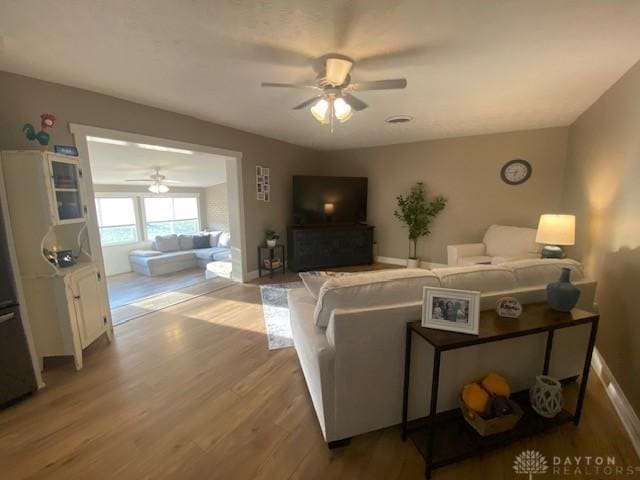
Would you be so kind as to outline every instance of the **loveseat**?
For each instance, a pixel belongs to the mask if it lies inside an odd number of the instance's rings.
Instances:
[[[562,267],[571,268],[573,283],[582,291],[578,308],[593,309],[596,282],[584,278],[581,264],[571,260],[534,259],[509,262],[504,264],[434,269],[403,269],[372,272],[329,278],[318,291],[317,299],[305,288],[290,290],[288,299],[294,344],[324,437],[329,444],[360,434],[398,424],[401,420],[406,323],[421,318],[423,286],[431,286],[481,291],[481,309],[494,308],[497,300],[505,296],[517,297],[523,304],[545,301],[547,284],[558,279]],[[541,334],[476,346],[445,353],[441,360],[440,392],[437,409],[443,411],[456,408],[461,386],[491,371],[499,372],[508,378],[514,391],[528,389],[542,370],[546,336]],[[568,378],[581,373],[589,334],[588,326],[583,325],[556,331],[549,374],[559,378]],[[412,351],[411,387],[409,397],[409,419],[426,416],[428,411],[433,351],[425,342],[415,341]]]
[[[479,264],[498,264],[511,261],[529,258],[540,258],[541,246],[535,242],[537,230],[533,228],[498,225],[493,224],[485,232],[482,242],[452,245],[447,246],[447,264],[461,266]]]
[[[210,262],[230,260],[230,250],[229,246],[230,238],[227,232],[216,231],[195,235],[174,235],[157,236],[151,245],[151,249],[142,249],[134,250],[129,253],[130,264],[133,271],[146,276],[157,276],[172,273],[199,266],[205,268]]]

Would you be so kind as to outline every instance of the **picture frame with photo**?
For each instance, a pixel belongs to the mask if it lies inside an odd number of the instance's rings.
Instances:
[[[433,287],[424,287],[423,294],[422,325],[423,327],[474,335],[478,335],[479,331],[480,293],[481,292]]]

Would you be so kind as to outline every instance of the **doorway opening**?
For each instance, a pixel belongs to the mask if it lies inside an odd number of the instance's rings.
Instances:
[[[71,125],[89,179],[87,198],[94,198],[93,204],[89,205],[88,232],[93,251],[98,251],[108,290],[112,324],[116,325],[146,314],[229,285],[233,281],[243,281],[245,263],[240,172],[241,154],[235,152],[86,126]]]

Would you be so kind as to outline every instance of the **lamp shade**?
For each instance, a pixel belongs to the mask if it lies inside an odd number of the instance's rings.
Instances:
[[[536,242],[549,245],[575,245],[575,215],[543,214],[540,218],[537,231]]]
[[[328,215],[332,215],[335,211],[335,205],[332,203],[325,203],[324,206],[324,213]]]

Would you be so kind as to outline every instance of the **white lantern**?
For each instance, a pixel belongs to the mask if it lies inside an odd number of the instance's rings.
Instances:
[[[546,418],[553,418],[562,410],[563,406],[562,386],[559,381],[552,377],[544,375],[537,376],[535,385],[530,389],[530,400],[533,410],[540,415]]]

